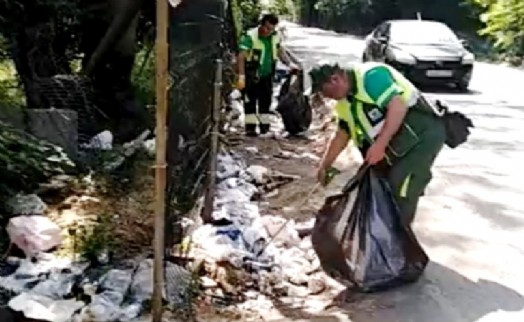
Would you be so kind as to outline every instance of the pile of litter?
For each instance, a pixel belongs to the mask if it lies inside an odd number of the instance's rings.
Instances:
[[[42,184],[34,194],[19,194],[7,200],[4,206],[5,210],[0,217],[9,222],[5,229],[12,244],[11,250],[16,253],[15,245],[25,254],[25,258],[9,257],[0,261],[0,321],[18,321],[19,316],[36,321],[69,322],[135,321],[137,317],[148,311],[153,289],[153,261],[143,256],[125,261],[111,262],[105,249],[100,249],[102,259],[98,258],[98,263],[78,258],[76,254],[70,258],[59,257],[57,253],[68,248],[67,234],[72,235],[67,228],[87,226],[92,219],[97,217],[104,207],[97,198],[91,197],[93,183],[90,176],[81,180],[84,187],[77,191],[73,185],[74,178],[66,175],[60,175],[52,178],[48,183]],[[165,263],[165,279],[177,282],[166,285],[164,292],[164,300],[172,309],[187,309],[188,291],[192,282],[191,273],[182,267],[171,263]],[[143,148],[148,152],[155,141],[144,139],[150,133],[146,131],[136,140],[114,149],[115,153],[107,164],[112,170],[121,165],[123,160]],[[57,205],[49,206],[36,194],[57,197],[62,197],[72,191],[83,193],[69,197]],[[94,144],[95,149],[113,150],[110,140],[102,144]],[[111,216],[116,221],[125,222],[117,218],[119,214],[124,214],[126,209]],[[125,219],[126,224],[139,215],[144,216],[143,212]],[[124,203],[132,203],[129,195]],[[100,135],[99,142],[105,135]]]
[[[215,220],[214,224],[207,224],[199,227],[187,238],[178,251],[184,251],[184,255],[199,262],[204,262],[207,275],[203,280],[207,295],[216,303],[231,304],[261,295],[302,297],[322,293],[327,287],[327,279],[320,269],[320,263],[312,247],[310,237],[303,237],[302,232],[313,226],[314,221],[298,224],[292,220],[288,222],[283,218],[271,215],[261,215],[259,211],[260,189],[270,181],[271,171],[263,166],[247,166],[241,158],[234,153],[223,153],[218,156],[217,191],[213,216]]]
[[[4,303],[8,301],[9,308],[16,312],[20,312],[27,318],[42,321],[59,322],[80,321],[131,321],[139,316],[145,309],[151,298],[153,290],[153,263],[151,259],[133,260],[120,264],[118,268],[90,267],[88,263],[73,263],[66,259],[61,259],[49,254],[44,253],[35,261],[10,258],[0,266],[0,298]],[[166,263],[166,278],[177,281],[166,286],[165,298],[172,308],[182,308],[187,302],[185,298],[185,291],[190,288],[191,274],[181,267],[171,263]]]

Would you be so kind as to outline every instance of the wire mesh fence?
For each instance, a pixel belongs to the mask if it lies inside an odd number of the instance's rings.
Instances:
[[[222,66],[229,66],[232,58],[232,50],[236,43],[236,33],[233,22],[233,14],[228,2],[217,0],[201,0],[188,2],[171,9],[169,20],[169,100],[167,146],[167,181],[165,239],[166,259],[164,273],[167,292],[171,289],[177,289],[178,300],[170,303],[178,303],[177,309],[184,311],[186,320],[191,321],[196,318],[192,309],[194,300],[198,295],[195,274],[176,274],[171,267],[173,260],[178,264],[185,264],[189,260],[172,255],[173,246],[182,243],[185,236],[184,228],[192,209],[207,192],[205,210],[212,210],[213,190],[213,165],[216,160],[217,146],[217,126],[223,94],[231,87],[232,72],[228,67],[222,72]],[[202,213],[196,212],[197,217]],[[202,218],[206,218],[204,211]],[[224,78],[222,87],[222,74]]]

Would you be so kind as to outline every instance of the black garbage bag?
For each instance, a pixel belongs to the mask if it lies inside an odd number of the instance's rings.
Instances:
[[[440,113],[442,113],[442,119],[443,119],[446,131],[446,139],[445,144],[451,148],[455,148],[467,141],[470,134],[469,128],[473,128],[474,125],[471,119],[466,116],[462,113],[456,111],[452,112],[450,111],[448,106],[441,102],[438,99],[435,103]]]
[[[296,135],[309,129],[312,121],[312,111],[308,97],[304,94],[303,75],[303,71],[293,71],[286,76],[280,90],[278,98],[277,112],[281,115],[285,130],[292,135]]]
[[[434,114],[438,116],[442,119],[446,133],[446,137],[445,144],[449,147],[453,149],[461,145],[467,141],[471,133],[469,128],[475,128],[472,120],[461,112],[454,111],[452,112],[446,104],[439,100],[432,102],[423,96],[421,96],[421,100],[425,108],[422,108],[421,111]]]
[[[318,256],[322,267],[327,274],[342,284],[361,292],[374,292],[417,281],[428,263],[428,257],[417,240],[412,230],[401,223],[398,208],[386,180],[377,176],[371,168],[363,167],[355,177],[350,180],[341,194],[328,197],[323,207],[318,214],[312,234],[312,241],[314,249]]]

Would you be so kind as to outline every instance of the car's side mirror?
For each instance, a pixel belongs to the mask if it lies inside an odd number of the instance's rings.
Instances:
[[[466,49],[470,47],[469,42],[465,39],[459,39],[460,44],[465,48],[466,48]]]

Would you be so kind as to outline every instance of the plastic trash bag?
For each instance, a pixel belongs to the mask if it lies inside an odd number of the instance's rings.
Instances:
[[[312,109],[308,97],[304,95],[303,76],[303,71],[296,71],[287,75],[281,87],[278,99],[277,112],[281,115],[285,130],[292,135],[295,135],[308,130],[312,121]]]
[[[471,119],[466,116],[462,113],[456,111],[452,112],[449,110],[448,106],[437,100],[436,103],[437,107],[443,115],[442,118],[443,119],[446,131],[446,145],[453,149],[461,145],[467,141],[471,133],[469,128],[474,128],[474,125]]]
[[[21,249],[28,258],[32,257],[41,252],[44,252],[58,246],[62,243],[61,231],[60,227],[45,216],[18,216],[10,219],[6,229],[12,243]]]
[[[411,229],[401,224],[398,208],[386,180],[377,176],[371,168],[363,168],[350,180],[341,194],[328,197],[318,215],[312,234],[312,244],[326,273],[339,282],[351,288],[364,292],[371,292],[383,290],[416,281],[422,274],[428,262],[428,257],[418,242]]]

